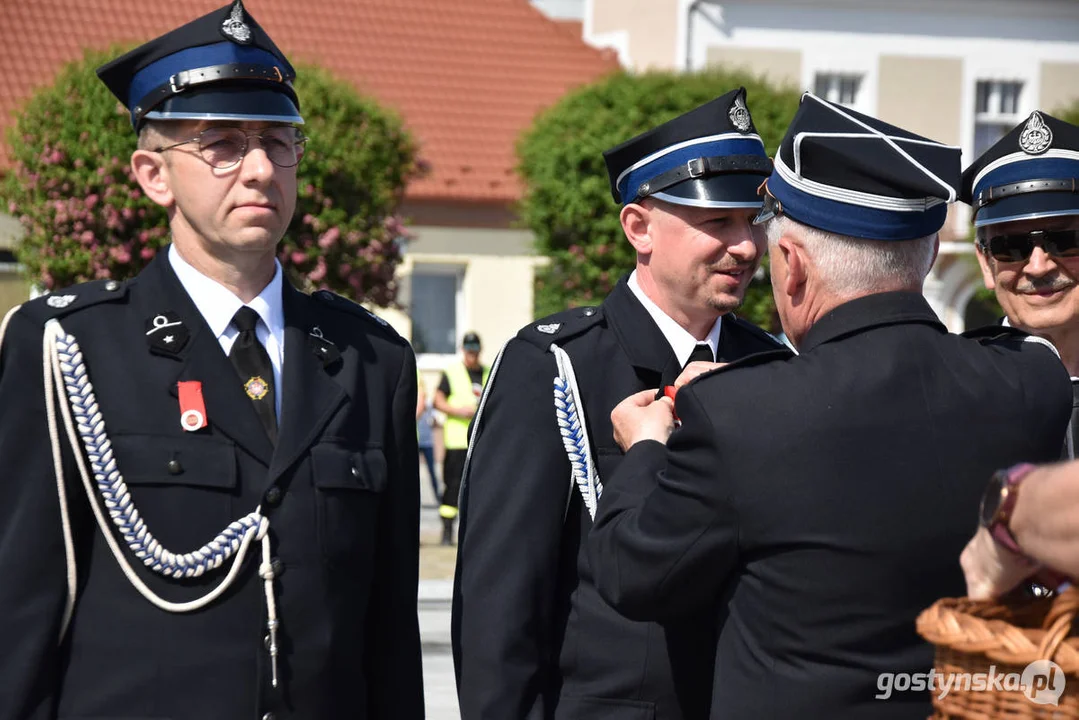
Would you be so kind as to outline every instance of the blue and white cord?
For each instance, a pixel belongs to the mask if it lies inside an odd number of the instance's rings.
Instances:
[[[559,429],[571,468],[571,486],[579,491],[590,516],[594,520],[599,497],[602,493],[602,485],[591,452],[580,394],[572,364],[567,353],[553,343],[550,348],[556,359],[558,374],[554,379],[554,402]]]
[[[264,582],[271,642],[270,652],[273,669],[273,685],[277,685],[277,621],[269,536],[269,520],[262,515],[259,508],[231,524],[216,537],[198,550],[181,555],[168,551],[157,541],[140,517],[117,465],[81,351],[75,338],[64,331],[56,319],[46,324],[43,342],[44,372],[46,403],[67,556],[69,592],[61,632],[63,638],[75,603],[75,565],[56,413],[56,396],[61,398],[60,408],[69,440],[86,493],[98,524],[113,554],[128,580],[151,603],[166,611],[180,613],[197,610],[212,602],[230,587],[240,569],[249,546],[255,540],[261,541],[263,558],[258,571]],[[234,555],[235,560],[225,578],[204,597],[184,603],[172,603],[157,596],[135,573],[110,530],[98,493],[115,525],[133,554],[152,570],[167,577],[180,578],[198,577],[220,567]],[[82,449],[90,463],[97,492],[91,482]]]

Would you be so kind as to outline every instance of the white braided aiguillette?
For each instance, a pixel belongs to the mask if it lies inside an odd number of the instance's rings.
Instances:
[[[562,377],[568,374],[563,362],[559,362],[560,374],[554,378],[554,400],[557,422],[571,468],[571,474],[590,515],[594,519],[602,486],[591,458],[578,400],[573,388],[573,377]]]
[[[110,516],[134,555],[155,572],[170,577],[197,577],[220,566],[238,551],[246,536],[259,534],[263,519],[259,512],[253,512],[232,523],[210,542],[194,552],[176,554],[165,549],[149,531],[134,505],[129,490],[118,468],[93,389],[88,377],[80,348],[74,337],[60,332],[56,339],[57,356],[76,427],[90,462],[93,476]]]

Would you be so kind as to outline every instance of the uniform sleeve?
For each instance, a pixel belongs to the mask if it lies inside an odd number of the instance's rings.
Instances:
[[[648,440],[632,446],[614,474],[606,480],[593,527],[586,542],[599,594],[628,619],[643,621],[674,620],[688,612],[698,611],[713,604],[737,559],[738,521],[715,442],[715,430],[693,386],[684,386],[677,395],[677,411],[682,423],[666,445]]]
[[[35,326],[20,312],[12,318],[0,354],[0,498],[0,624],[0,720],[43,720],[54,717],[60,665],[59,638],[63,612],[67,595],[66,564],[57,488],[44,406],[42,329]]]
[[[387,449],[390,478],[381,508],[374,585],[368,610],[365,661],[370,712],[368,717],[374,720],[422,720],[424,716],[422,664],[417,611],[419,558],[419,467],[415,417],[417,394],[415,357],[411,350],[406,348],[392,403],[393,447]]]
[[[570,468],[557,429],[553,401],[553,379],[557,373],[552,355],[516,339],[507,346],[497,370],[489,379],[490,389],[480,420],[469,469],[464,481],[451,632],[462,717],[471,720],[543,720],[549,715],[544,708],[544,693],[556,668],[552,640],[561,541],[567,500]]]

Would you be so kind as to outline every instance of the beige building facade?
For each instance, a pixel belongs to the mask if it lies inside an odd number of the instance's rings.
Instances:
[[[515,228],[516,222],[509,209],[429,204],[406,205],[402,213],[410,219],[410,238],[398,276],[400,309],[375,309],[376,313],[412,342],[421,372],[430,398],[445,366],[459,357],[461,339],[469,330],[478,333],[484,345],[480,360],[491,365],[502,344],[533,320],[533,282],[536,268],[546,261],[534,252],[534,237],[530,230]]]
[[[743,0],[739,2],[715,2],[711,0],[583,0],[583,34],[587,42],[616,50],[623,64],[634,69],[696,70],[715,65],[746,70],[782,85],[808,91],[934,139],[960,147],[967,165],[1036,108],[1051,113],[1079,100],[1079,3],[1072,0],[801,0]],[[964,330],[967,303],[981,282],[973,256],[968,208],[957,204],[942,234],[942,249],[925,289],[926,297],[951,330]],[[647,11],[633,12],[629,5],[647,6]]]

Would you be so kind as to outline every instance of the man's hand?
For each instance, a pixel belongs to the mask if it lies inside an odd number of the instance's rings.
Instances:
[[[688,364],[674,382],[674,388],[680,388],[700,375],[713,370],[723,367],[729,363],[714,363],[702,361],[695,361]]]
[[[672,401],[666,397],[655,400],[656,390],[646,390],[627,397],[612,410],[611,417],[615,441],[624,452],[639,441],[650,439],[665,443],[674,429],[675,423]]]
[[[997,598],[1013,589],[1036,572],[1039,567],[997,543],[986,528],[980,527],[975,535],[961,554],[960,563],[964,571],[969,597],[976,600],[987,600]]]

